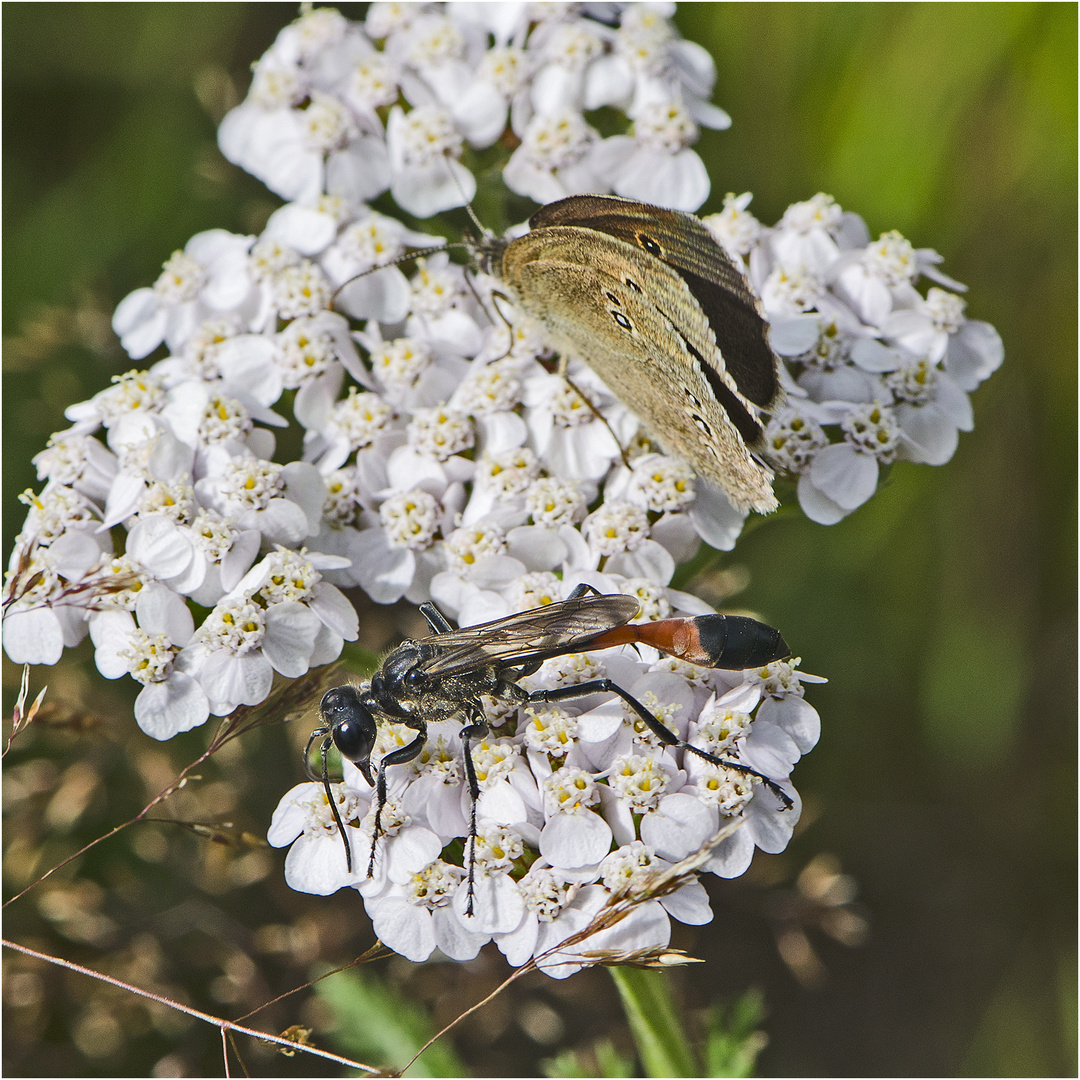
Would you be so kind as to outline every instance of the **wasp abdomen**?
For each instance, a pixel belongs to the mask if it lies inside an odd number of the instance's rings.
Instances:
[[[790,655],[790,650],[779,631],[754,619],[740,616],[704,615],[692,619],[696,648],[683,654],[684,658],[700,665],[735,670],[761,666]],[[694,651],[699,655],[689,655]]]

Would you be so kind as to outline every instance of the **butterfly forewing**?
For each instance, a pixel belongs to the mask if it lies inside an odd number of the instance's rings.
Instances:
[[[445,676],[475,668],[493,661],[508,662],[533,658],[539,655],[572,652],[600,634],[629,622],[639,610],[639,600],[627,595],[588,595],[560,602],[476,626],[431,636],[423,640],[438,647],[438,653],[419,668],[426,674]]]
[[[722,364],[743,396],[765,410],[775,406],[780,395],[778,361],[769,344],[761,305],[742,273],[702,223],[692,215],[608,196],[583,195],[569,197],[541,208],[530,219],[531,230],[562,226],[586,228],[610,235],[665,262],[681,276],[705,316],[722,359]],[[705,363],[715,362],[710,352],[703,355]]]

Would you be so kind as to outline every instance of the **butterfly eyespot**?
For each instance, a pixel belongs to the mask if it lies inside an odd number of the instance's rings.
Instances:
[[[617,311],[613,311],[611,312],[617,324],[624,329],[629,330],[633,329],[631,322],[625,315]]]
[[[658,257],[662,255],[662,250],[659,244],[652,238],[645,234],[638,233],[637,238],[642,247],[651,254]]]
[[[684,388],[687,396],[691,402],[695,405],[700,407],[701,402],[692,392],[689,388]]]
[[[703,418],[696,414],[692,414],[692,418],[694,422],[703,433],[710,436],[713,434],[710,426]]]
[[[605,295],[608,300],[617,306],[621,306],[621,302],[619,298],[614,294],[610,292],[606,292]]]
[[[632,279],[628,277],[625,280],[625,284],[633,290],[638,293],[642,292],[641,287]]]

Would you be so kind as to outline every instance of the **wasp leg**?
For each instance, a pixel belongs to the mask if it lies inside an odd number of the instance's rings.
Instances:
[[[441,634],[449,632],[453,629],[450,624],[439,610],[433,603],[427,602],[421,604],[419,610],[427,622],[433,634]]]
[[[720,758],[682,740],[662,723],[641,703],[625,690],[609,679],[600,679],[551,690],[539,690],[529,694],[529,701],[553,702],[588,696],[589,694],[601,692],[614,693],[633,709],[655,735],[667,745],[688,751],[713,764],[726,767],[761,780],[782,804],[784,810],[792,809],[794,803],[790,796],[774,781],[753,769],[740,763]]]
[[[329,779],[327,763],[327,754],[332,741],[332,735],[326,734],[321,747],[322,774],[321,778],[327,799],[345,848],[347,867],[348,874],[352,874],[351,848],[345,828],[337,807],[337,802],[332,792]],[[313,740],[309,739],[308,750]],[[324,733],[330,729],[321,729]]]
[[[589,594],[602,595],[595,587],[587,583],[583,582],[576,585],[566,599],[571,600],[577,599]]]
[[[480,792],[471,751],[471,739],[485,737],[489,732],[489,728],[481,713],[477,712],[472,715],[472,722],[462,728],[460,734],[463,744],[463,755],[471,803],[468,843],[469,850],[467,855],[468,871],[468,898],[466,912],[470,917],[473,913],[474,899],[475,849],[477,834],[477,804]]]
[[[386,766],[405,763],[414,759],[421,753],[426,741],[426,727],[417,736],[411,743],[384,756],[380,761],[376,782],[376,811],[372,834],[372,839],[367,876],[373,876],[377,842],[381,834],[381,815],[387,801]]]

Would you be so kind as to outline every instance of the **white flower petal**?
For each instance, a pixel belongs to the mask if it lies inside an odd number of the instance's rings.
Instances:
[[[28,611],[11,610],[5,617],[3,624],[3,644],[9,659],[16,664],[54,664],[59,661],[65,643],[62,627],[55,612],[47,607]]]
[[[478,873],[475,879],[472,917],[466,914],[468,903],[468,882],[463,882],[454,895],[452,904],[459,921],[475,933],[489,935],[499,933],[511,933],[521,925],[526,913],[525,903],[515,882],[508,876],[502,873],[491,875]]]
[[[648,848],[664,859],[677,861],[700,849],[718,830],[718,816],[715,809],[707,806],[694,796],[677,793],[662,798],[655,811],[645,814],[640,823],[641,838]]]
[[[470,960],[476,957],[483,946],[490,938],[490,934],[473,932],[464,925],[451,906],[436,908],[432,914],[436,944],[440,951],[451,959],[461,961]]]
[[[904,448],[904,455],[912,460],[932,465],[941,465],[949,461],[957,448],[959,435],[958,428],[944,413],[936,403],[917,405],[902,403],[895,407],[895,415],[900,427],[911,442]]]
[[[607,854],[611,845],[612,833],[609,824],[592,811],[585,810],[574,813],[558,813],[548,820],[540,834],[539,851],[554,866],[572,869],[596,864]]]
[[[876,488],[880,468],[875,457],[858,451],[848,443],[837,443],[823,448],[815,455],[808,474],[813,485],[828,498],[844,509],[850,511],[859,506],[872,496]]]
[[[686,925],[704,925],[712,921],[713,915],[707,891],[700,881],[694,880],[687,883],[673,893],[660,898],[659,903],[671,917]]]
[[[266,631],[263,640],[263,652],[276,671],[289,678],[297,678],[308,670],[310,659],[320,625],[318,617],[305,605],[290,600],[269,606],[265,614]]]
[[[206,694],[195,679],[179,671],[173,671],[165,681],[151,684],[144,687],[135,702],[134,713],[137,722],[142,731],[153,738],[164,740],[203,724],[209,716],[209,704]]]
[[[379,940],[399,954],[416,963],[426,961],[436,947],[435,930],[431,912],[413,905],[401,896],[382,897],[376,901],[365,900],[365,905],[372,920],[373,929]]]

